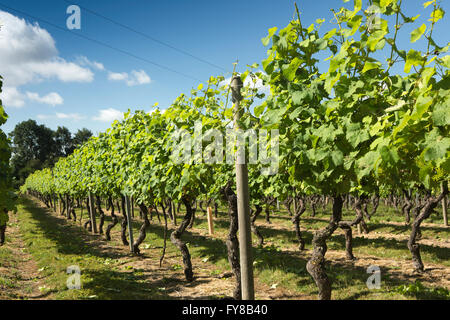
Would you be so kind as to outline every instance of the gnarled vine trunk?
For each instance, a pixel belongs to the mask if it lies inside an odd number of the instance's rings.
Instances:
[[[406,224],[409,224],[410,222],[410,212],[413,206],[413,204],[411,201],[409,194],[406,190],[403,190],[405,203],[404,204],[402,207],[402,211],[405,216],[405,220]]]
[[[105,235],[107,240],[110,241],[111,239],[111,237],[110,233],[112,228],[118,223],[118,219],[116,215],[115,214],[115,210],[113,202],[111,195],[108,199],[108,206],[111,210],[111,217],[112,221],[111,222],[106,228]]]
[[[128,221],[125,208],[125,197],[123,196],[121,196],[121,211],[123,218],[122,222],[121,223],[121,238],[123,245],[128,246],[129,244],[126,234],[127,233],[127,229]]]
[[[228,212],[230,223],[229,231],[226,243],[227,247],[228,259],[233,273],[235,277],[235,287],[233,291],[233,298],[237,300],[242,300],[241,277],[240,267],[239,246],[239,241],[237,236],[238,228],[238,216],[237,201],[237,197],[235,193],[231,187],[231,183],[228,183],[226,187],[221,190],[223,194],[228,203],[229,208]]]
[[[105,219],[105,214],[101,207],[101,201],[100,197],[96,195],[96,203],[97,209],[99,213],[99,219],[100,217],[99,226],[99,233],[102,234],[103,234],[103,227]]]
[[[264,242],[264,238],[261,233],[257,227],[255,223],[257,218],[262,211],[262,207],[260,205],[256,205],[255,208],[255,210],[252,216],[250,221],[251,223],[251,231],[257,236],[258,240],[258,244],[259,246],[263,246]]]
[[[138,254],[140,253],[139,246],[145,240],[146,236],[146,230],[150,225],[150,223],[148,219],[148,208],[143,203],[139,203],[138,205],[143,215],[144,221],[140,229],[139,235],[133,244],[134,252],[134,253]]]
[[[192,219],[193,211],[190,200],[183,197],[181,200],[185,206],[186,210],[186,213],[180,225],[176,230],[172,232],[171,237],[171,241],[181,252],[183,259],[184,269],[184,273],[187,281],[193,281],[193,274],[191,261],[191,257],[188,249],[185,243],[181,240],[181,236],[185,230]]]
[[[370,217],[371,217],[375,214],[377,210],[379,205],[380,197],[377,193],[373,198],[372,201],[373,207],[371,212],[369,216]]]
[[[301,215],[305,212],[306,208],[305,204],[303,199],[299,198],[298,201],[294,215],[291,220],[294,225],[296,234],[299,244],[299,249],[300,251],[304,250],[305,244],[305,243],[302,237],[300,227],[300,219]]]
[[[414,266],[416,272],[424,272],[424,267],[420,253],[420,247],[418,243],[416,243],[417,236],[420,229],[420,226],[423,220],[429,217],[433,211],[440,202],[448,193],[448,187],[446,183],[438,197],[434,197],[430,196],[425,203],[421,209],[419,214],[415,218],[412,227],[411,234],[408,243],[408,247],[412,255],[413,266]]]
[[[92,230],[92,224],[90,219],[91,217],[91,209],[89,204],[89,200],[85,201],[87,202],[87,207],[86,205],[87,209],[88,219],[84,224],[84,228],[91,232]]]
[[[331,299],[331,294],[332,290],[330,281],[325,271],[325,256],[327,249],[326,241],[338,227],[338,224],[341,219],[342,213],[343,201],[342,197],[339,195],[333,197],[333,209],[332,216],[328,225],[323,229],[315,232],[312,242],[313,246],[313,252],[311,257],[306,266],[308,272],[314,280],[318,288],[319,292],[318,296],[320,300],[327,300]]]
[[[346,258],[349,260],[354,260],[355,258],[353,254],[353,242],[352,227],[359,224],[363,222],[363,211],[362,206],[364,199],[358,196],[354,205],[354,209],[356,213],[356,216],[354,220],[350,222],[348,221],[339,221],[338,226],[344,230],[345,239],[346,253]]]

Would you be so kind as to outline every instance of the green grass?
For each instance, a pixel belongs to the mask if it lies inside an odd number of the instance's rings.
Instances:
[[[8,272],[0,272],[0,298],[13,298],[8,295],[4,296],[3,288],[13,288],[17,287],[17,282],[16,280],[18,276],[17,271],[17,262],[13,253],[6,245],[8,243],[8,239],[7,242],[4,246],[0,246],[0,268],[3,269],[8,270]]]
[[[36,207],[29,199],[22,199],[19,212],[22,233],[29,251],[42,269],[49,297],[56,299],[166,299],[170,291],[186,284],[172,274],[182,275],[182,260],[178,250],[168,241],[166,257],[172,257],[168,268],[170,272],[162,273],[158,280],[149,280],[144,271],[127,265],[139,258],[129,256],[118,250],[102,250],[96,241],[100,237],[91,235],[80,226],[79,222],[64,222],[42,209]],[[285,210],[274,212],[271,218],[272,224],[282,226],[286,229],[280,230],[265,226],[259,228],[269,244],[259,249],[254,242],[255,274],[258,281],[269,286],[314,298],[317,293],[317,288],[306,270],[306,263],[310,254],[303,252],[291,252],[296,246],[296,239],[292,224]],[[424,287],[418,294],[411,295],[409,290],[400,290],[399,288],[411,286],[415,282],[399,279],[389,273],[389,268],[382,269],[382,287],[378,290],[367,290],[366,281],[369,276],[364,268],[337,262],[327,262],[327,272],[333,284],[333,299],[449,299],[444,290]],[[190,229],[183,236],[183,241],[187,242],[192,257],[194,274],[203,268],[213,277],[230,271],[225,241],[228,230],[228,222],[225,208],[220,208],[219,219],[215,219],[215,236],[206,236],[207,222],[202,212],[198,209],[195,230],[202,231],[203,235]],[[410,255],[405,242],[391,239],[367,239],[355,237],[354,242],[354,254],[409,261]],[[377,232],[409,235],[409,227],[386,224],[387,220],[402,222],[403,218],[400,213],[380,206],[377,213],[368,224],[371,232]],[[148,231],[146,240],[141,246],[145,259],[158,259],[163,243],[164,228],[154,218]],[[449,249],[421,245],[422,255],[425,265],[431,262],[449,266]],[[310,218],[308,209],[303,216],[301,226],[307,249],[311,249],[311,242],[314,230],[322,228],[326,225],[326,221]],[[66,270],[69,265],[78,265],[82,271],[81,279],[83,286],[81,290],[68,290],[66,286],[67,275]],[[423,238],[434,239],[449,239],[449,229],[438,227],[422,227]],[[338,230],[327,243],[330,250],[344,250],[344,237]],[[109,245],[119,248],[124,246],[116,233]],[[328,218],[330,210],[329,206],[325,211],[317,210],[316,218]],[[133,222],[133,232],[137,234],[142,222],[136,218]],[[344,214],[344,219],[353,219],[354,213],[346,210]],[[260,217],[256,224],[260,225],[264,218]],[[121,225],[117,225],[113,230],[119,230]],[[107,216],[105,226],[111,219]],[[84,219],[88,215],[84,209]],[[174,228],[169,221],[170,229]],[[181,218],[181,213],[178,218],[179,223]],[[442,223],[439,219],[435,223]]]
[[[63,223],[55,217],[47,213],[44,209],[36,207],[30,199],[21,198],[18,213],[22,235],[29,252],[37,262],[40,272],[44,278],[44,285],[40,287],[42,292],[53,299],[166,299],[167,297],[143,281],[143,276],[136,272],[121,273],[116,267],[128,257],[119,255],[113,252],[103,252],[95,245],[96,237],[90,235],[78,226],[68,223]],[[81,270],[81,278],[82,288],[78,290],[69,290],[66,283],[68,278],[67,268],[73,265],[79,266]]]

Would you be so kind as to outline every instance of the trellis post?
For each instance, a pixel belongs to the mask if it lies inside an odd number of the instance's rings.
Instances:
[[[253,270],[252,247],[249,199],[248,174],[248,170],[245,158],[245,144],[239,147],[244,149],[240,152],[238,149],[238,154],[236,158],[236,181],[237,195],[238,217],[239,238],[240,260],[241,277],[242,297],[243,300],[254,300],[254,287]],[[240,76],[234,76],[231,82],[232,98],[233,103],[235,103],[234,112],[234,127],[237,131],[239,129],[240,109],[240,101],[242,100],[241,91],[243,84]]]

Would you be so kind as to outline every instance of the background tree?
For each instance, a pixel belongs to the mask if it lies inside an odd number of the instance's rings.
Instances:
[[[32,119],[18,123],[9,136],[12,141],[12,147],[13,155],[11,160],[12,174],[15,181],[15,186],[22,185],[27,177],[34,171],[53,166],[59,158],[69,156],[75,149],[83,144],[93,135],[91,131],[85,128],[78,130],[73,136],[68,128],[58,126],[56,132],[44,125],[38,125],[36,121]]]
[[[73,146],[75,147],[79,147],[90,138],[93,134],[91,131],[85,128],[81,129],[80,129],[74,134],[73,141]]]
[[[13,156],[11,160],[12,172],[17,184],[21,186],[30,172],[53,164],[55,151],[54,132],[49,128],[44,125],[38,125],[35,120],[30,119],[19,123],[9,135],[12,141],[12,146]]]
[[[62,127],[58,126],[58,127],[54,134],[55,146],[55,157],[65,157],[69,155],[74,151],[75,147],[73,141],[72,134],[66,127]]]

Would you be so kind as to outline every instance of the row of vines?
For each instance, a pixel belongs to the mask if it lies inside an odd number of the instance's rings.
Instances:
[[[4,234],[7,222],[9,221],[8,212],[15,209],[15,200],[16,196],[12,189],[12,185],[9,162],[11,155],[11,149],[9,144],[9,140],[4,132],[0,128],[0,227],[1,245],[4,241]],[[4,124],[8,117],[4,110],[1,100],[0,101],[0,126]],[[3,84],[2,77],[0,77],[0,93]]]
[[[257,71],[257,63],[239,76],[246,85],[242,91],[240,127],[245,130],[279,129],[279,153],[278,172],[272,175],[260,174],[267,164],[249,164],[250,203],[252,211],[252,228],[262,244],[263,239],[255,224],[256,218],[265,207],[277,201],[286,204],[290,211],[293,202],[292,220],[299,243],[299,250],[305,248],[299,225],[307,203],[313,204],[328,199],[334,201],[328,226],[313,235],[313,250],[307,265],[307,270],[317,285],[320,299],[331,299],[331,285],[324,268],[327,241],[338,227],[345,231],[347,258],[352,259],[352,227],[365,225],[364,219],[375,213],[380,198],[401,200],[407,222],[412,218],[411,236],[408,243],[415,269],[420,272],[424,268],[417,239],[422,221],[428,217],[447,194],[450,169],[450,101],[448,44],[440,46],[433,36],[435,26],[445,15],[437,0],[424,2],[424,9],[429,11],[428,22],[416,27],[418,16],[409,17],[402,11],[401,0],[372,0],[380,12],[376,24],[371,24],[374,12],[363,8],[361,0],[355,0],[353,9],[332,10],[334,28],[322,32],[325,20],[319,19],[306,28],[302,24],[298,8],[293,20],[283,29],[271,28],[262,43],[269,47],[267,59],[262,62],[263,71]],[[183,233],[193,223],[197,201],[206,199],[212,203],[226,203],[229,209],[230,226],[227,244],[229,262],[236,278],[235,299],[241,298],[234,165],[223,161],[208,163],[195,158],[179,163],[170,158],[184,138],[177,133],[181,129],[195,139],[200,139],[203,150],[214,158],[223,159],[227,146],[219,144],[213,135],[198,135],[196,124],[201,123],[204,133],[213,128],[225,136],[233,121],[233,107],[228,105],[229,87],[222,76],[211,78],[186,95],[182,94],[164,111],[126,113],[123,121],[115,121],[107,131],[92,138],[69,157],[60,159],[53,168],[36,172],[28,178],[21,190],[37,196],[50,205],[59,197],[69,218],[73,216],[76,199],[86,199],[90,193],[95,195],[100,219],[100,231],[103,232],[104,213],[101,208],[101,199],[107,199],[113,222],[105,228],[106,238],[110,238],[109,231],[120,222],[114,211],[114,202],[120,199],[123,215],[121,222],[123,243],[128,244],[126,235],[127,219],[124,208],[124,196],[132,196],[140,208],[145,221],[134,244],[136,253],[145,236],[149,212],[160,207],[171,218],[174,202],[184,204],[186,214],[169,239],[182,253],[186,280],[193,281],[193,269],[188,248],[182,240]],[[402,48],[397,40],[404,28],[412,28],[410,43],[421,42],[426,51]],[[342,207],[352,199],[356,217],[351,221],[342,221]],[[261,81],[270,92],[265,95],[258,90],[257,81]],[[274,148],[274,140],[267,137],[267,149]],[[366,207],[371,200],[375,209],[369,214]]]

